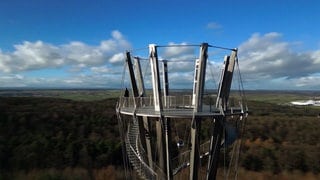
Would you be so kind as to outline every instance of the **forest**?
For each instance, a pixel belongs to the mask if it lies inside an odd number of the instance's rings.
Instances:
[[[56,97],[2,97],[0,99],[0,179],[123,179],[121,142],[119,136],[119,132],[115,110],[117,99],[109,97],[105,98],[84,100]],[[249,115],[246,125],[246,129],[241,152],[239,180],[249,177],[256,179],[270,178],[275,179],[320,179],[320,167],[320,128],[319,107],[297,107],[274,102],[278,97],[280,101],[288,100],[287,96],[270,94],[270,101],[257,98],[257,95],[248,94]]]

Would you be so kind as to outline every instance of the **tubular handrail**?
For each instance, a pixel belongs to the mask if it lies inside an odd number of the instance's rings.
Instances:
[[[141,152],[138,152],[138,147],[135,147],[137,139],[139,138],[138,134],[139,134],[137,127],[134,127],[138,125],[133,124],[133,126],[128,125],[128,130],[126,138],[126,145],[129,159],[132,165],[137,169],[141,176],[147,179],[157,179],[157,173],[152,170],[143,159],[141,155],[140,156]],[[131,137],[136,137],[134,138],[129,138]]]

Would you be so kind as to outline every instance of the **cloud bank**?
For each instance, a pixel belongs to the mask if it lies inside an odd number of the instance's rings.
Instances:
[[[262,35],[257,33],[252,35],[248,40],[242,43],[239,47],[239,57],[242,73],[244,74],[249,86],[253,86],[260,89],[267,88],[267,87],[277,89],[279,88],[284,89],[286,88],[291,89],[297,89],[301,88],[310,89],[319,88],[319,81],[314,81],[320,78],[319,74],[320,70],[320,50],[301,52],[294,51],[296,43],[285,42],[281,39],[282,35],[276,32],[272,32]]]
[[[123,61],[123,52],[127,49],[132,49],[130,44],[119,31],[116,30],[111,33],[110,39],[101,41],[99,45],[95,46],[89,45],[79,41],[74,41],[67,44],[57,45],[50,44],[39,40],[35,42],[24,41],[23,43],[14,46],[14,52],[0,52],[0,75],[1,87],[49,86],[58,87],[79,86],[92,87],[109,86],[120,84],[111,78],[103,79],[100,77],[117,74],[121,74],[117,68]],[[41,78],[41,75],[37,77],[25,76],[20,75],[34,71],[44,71],[41,73],[45,74],[45,70],[49,70],[52,69],[64,69],[66,76],[61,79],[53,77],[47,78]],[[98,82],[104,82],[102,84]]]
[[[110,63],[112,64],[120,62],[123,58],[122,53],[124,49],[128,49],[132,46],[130,44],[123,36],[119,31],[113,31],[111,39],[103,41],[97,46],[91,46],[79,41],[75,41],[65,44],[57,46],[40,41],[33,42],[25,41],[22,44],[14,45],[15,51],[11,53],[0,53],[0,72],[9,73],[14,73],[23,71],[36,70],[46,68],[53,68],[62,67],[68,65],[75,65],[92,66],[101,65],[106,63]]]
[[[31,42],[25,41],[20,44],[14,45],[14,51],[10,52],[2,52],[0,49],[0,87],[54,87],[59,88],[63,87],[100,88],[117,88],[121,87],[121,83],[125,50],[132,49],[131,44],[119,31],[115,30],[111,34],[109,39],[103,40],[97,45],[91,45],[78,41],[73,41],[66,44],[55,45],[41,41]],[[284,41],[281,33],[274,32],[263,34],[255,33],[245,41],[239,45],[239,62],[245,89],[320,89],[320,50],[310,50],[308,51],[296,50],[302,43]],[[193,75],[194,63],[182,62],[186,60],[194,60],[198,55],[198,48],[188,46],[183,48],[179,47],[164,48],[159,52],[160,59],[170,59],[171,63],[169,65],[170,77],[170,82],[177,84],[180,88],[184,86],[184,80],[193,80]],[[207,77],[208,81],[212,80],[214,75],[217,81],[223,58],[218,57],[215,53],[209,53],[210,63],[215,70],[207,70]],[[220,26],[212,22],[208,27],[215,28]],[[174,43],[172,42],[167,45],[186,45],[186,43]],[[149,72],[146,76],[150,76],[150,69]]]

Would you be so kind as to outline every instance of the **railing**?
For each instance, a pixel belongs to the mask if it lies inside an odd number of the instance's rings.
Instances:
[[[190,165],[190,150],[188,150],[178,155],[177,157],[173,158],[172,162],[179,162],[175,164],[174,163],[173,170],[173,175],[177,174],[178,172],[187,167]],[[199,152],[200,150],[200,159],[204,158],[204,157],[208,156],[209,152],[210,141],[208,141],[200,145]]]
[[[146,163],[144,160],[143,156],[143,152],[139,152],[139,146],[140,144],[138,143],[139,137],[139,132],[138,123],[134,120],[132,124],[129,124],[128,131],[126,138],[126,150],[130,161],[133,166],[140,175],[142,177],[149,180],[150,179],[157,179],[157,173],[152,170]]]
[[[170,96],[162,97],[163,109],[188,108],[192,108],[194,107],[192,103],[192,95],[183,95],[181,96]],[[120,97],[119,102],[122,108],[134,107],[139,108],[150,107],[154,107],[154,101],[153,96],[148,96],[150,97]],[[215,106],[215,101],[216,97],[212,95],[205,95],[203,98],[203,105]]]

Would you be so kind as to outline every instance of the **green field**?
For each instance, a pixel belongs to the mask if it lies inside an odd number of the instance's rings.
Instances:
[[[320,96],[320,94],[319,92],[311,91],[248,91],[246,92],[247,98],[248,100],[255,101],[270,103],[277,104],[286,104],[292,101],[303,100],[307,100],[315,98]]]

